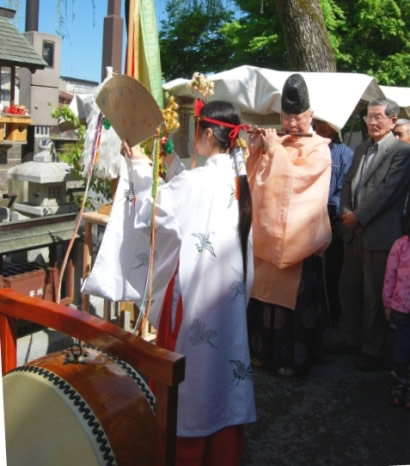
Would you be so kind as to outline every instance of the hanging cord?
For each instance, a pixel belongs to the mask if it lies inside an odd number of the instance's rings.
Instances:
[[[64,275],[65,269],[67,265],[69,256],[71,252],[74,243],[81,223],[90,185],[91,184],[92,174],[99,157],[98,150],[100,144],[103,119],[102,112],[98,116],[92,150],[92,155],[88,170],[86,186],[81,206],[77,216],[77,221],[63,260],[59,275],[58,285],[56,297],[56,302],[60,304],[62,282]]]
[[[152,205],[151,219],[150,246],[149,259],[149,265],[147,273],[147,277],[144,289],[142,305],[137,319],[133,329],[134,334],[138,333],[145,325],[149,315],[151,307],[153,290],[154,270],[154,260],[156,232],[156,202],[158,191],[160,156],[161,146],[159,134],[159,130],[158,129],[154,140],[153,153],[153,176],[152,191],[151,190],[153,206]]]
[[[194,148],[192,161],[191,168],[195,168],[196,167],[197,153],[197,144],[199,132],[199,126],[200,118],[196,116],[195,117],[195,129],[194,144]]]

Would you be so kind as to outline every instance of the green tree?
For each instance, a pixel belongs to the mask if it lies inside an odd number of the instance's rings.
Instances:
[[[167,10],[173,19],[163,23],[160,45],[164,75],[167,80],[176,77],[190,77],[195,70],[207,73],[228,69],[244,64],[277,69],[313,69],[320,70],[324,68],[313,55],[307,57],[313,64],[305,67],[294,62],[295,55],[302,54],[298,50],[312,45],[309,34],[304,41],[299,41],[295,51],[289,52],[290,44],[285,45],[285,35],[281,27],[280,17],[276,8],[279,0],[233,0],[225,2],[222,8],[226,14],[236,5],[235,14],[225,19],[221,15],[218,22],[200,22],[200,15],[207,17],[212,16],[206,7],[209,0],[171,0],[167,3],[177,5],[184,14],[178,17],[175,9]],[[409,0],[320,0],[320,5],[336,63],[336,71],[365,73],[375,77],[380,84],[402,86],[410,86],[410,75]],[[197,10],[196,24],[202,26],[190,28],[182,23],[190,19],[190,12],[194,5]],[[312,3],[302,0],[291,0],[299,5]],[[208,28],[212,23],[213,28],[210,34]],[[196,51],[185,55],[185,46],[189,52]],[[221,6],[222,1],[212,3]],[[187,27],[190,34],[184,35]]]
[[[240,13],[232,22],[224,24],[220,31],[229,47],[232,52],[232,66],[249,65],[284,70],[289,68],[288,57],[284,40],[283,34],[281,33],[279,17],[275,14],[276,10],[273,1],[263,3],[252,0],[238,0],[234,3],[238,5]]]
[[[178,77],[190,78],[195,71],[207,73],[220,71],[245,64],[254,66],[287,69],[288,65],[284,42],[279,33],[280,29],[279,19],[273,16],[275,9],[272,3],[266,4],[262,12],[259,4],[253,0],[243,0],[235,2],[211,2],[208,6],[205,1],[195,0],[191,1],[169,0],[166,6],[168,19],[161,22],[160,37],[160,42],[162,69],[166,80]],[[234,3],[237,4],[236,12],[230,9]]]
[[[409,0],[358,0],[354,2],[347,0],[321,0],[322,9],[336,59],[338,71],[365,73],[375,77],[379,84],[402,86],[410,86],[410,9]]]
[[[58,155],[60,159],[73,167],[73,177],[75,180],[82,181],[85,189],[87,178],[83,173],[83,167],[81,161],[84,148],[84,141],[86,133],[86,127],[67,105],[62,105],[61,107],[53,108],[51,114],[53,118],[68,123],[76,131],[78,139],[71,142],[66,142],[60,149]],[[110,200],[112,196],[112,191],[111,182],[107,179],[103,179],[93,175],[91,179],[90,188],[102,199]],[[83,201],[83,191],[76,196],[72,196],[68,201],[74,202],[80,207]],[[85,205],[86,207],[95,209],[97,207],[90,198],[87,198]]]
[[[276,9],[279,16],[284,36],[290,64],[292,69],[303,71],[336,71],[336,66],[329,38],[328,32],[326,28],[319,0],[275,0]]]
[[[307,6],[302,16],[307,20],[301,22],[297,7],[289,10],[288,2],[252,0],[221,1],[189,0],[169,0],[166,7],[169,21],[162,21],[160,35],[161,58],[164,75],[167,80],[176,77],[190,77],[194,71],[215,72],[226,69],[229,62],[229,68],[244,64],[279,69],[311,69],[331,70],[335,67],[326,29],[324,25],[318,0],[304,2]],[[304,34],[310,37],[317,36],[315,48],[312,43],[304,43],[302,37],[297,43],[302,43],[307,53],[301,53],[302,48],[285,43],[285,36],[281,29],[281,22],[288,25],[291,19],[294,26],[287,37]],[[278,15],[275,2],[283,3],[282,16]],[[314,30],[313,26],[320,21],[320,27]],[[235,15],[230,9],[236,4]]]
[[[190,78],[195,71],[206,73],[223,69],[230,60],[230,53],[224,42],[223,36],[220,32],[220,28],[225,24],[229,23],[233,18],[233,12],[223,8],[220,2],[212,2],[208,7],[200,1],[191,1],[188,9],[180,0],[169,0],[166,6],[168,21],[162,21],[159,35],[161,54],[161,60],[163,72],[167,80],[179,77]]]

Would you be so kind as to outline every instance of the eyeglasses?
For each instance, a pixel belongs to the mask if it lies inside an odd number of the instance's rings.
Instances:
[[[373,121],[377,123],[379,123],[386,119],[390,119],[392,117],[387,116],[379,115],[372,116],[374,115],[370,116],[364,116],[363,119],[365,123],[370,123]]]
[[[281,121],[292,122],[292,121],[296,124],[298,124],[307,118],[310,118],[312,114],[309,110],[297,115],[295,114],[291,114],[281,113]]]

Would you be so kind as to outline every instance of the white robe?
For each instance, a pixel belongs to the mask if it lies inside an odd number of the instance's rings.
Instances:
[[[155,278],[150,320],[157,327],[167,286],[179,263],[176,280],[183,304],[183,316],[174,351],[186,356],[185,380],[179,387],[177,435],[183,437],[207,436],[225,427],[253,422],[256,418],[246,322],[246,309],[253,281],[253,253],[250,232],[248,250],[248,277],[244,289],[242,257],[237,227],[238,221],[238,202],[235,197],[235,171],[231,155],[217,154],[208,159],[205,166],[188,171],[183,171],[159,189],[156,210]],[[141,305],[147,272],[152,201],[151,192],[152,168],[143,161],[131,161],[131,169],[124,161],[111,215],[96,262],[84,288],[85,292],[115,300],[134,300]],[[136,197],[135,203],[127,201],[131,179]],[[180,171],[177,162],[168,170],[168,174]]]

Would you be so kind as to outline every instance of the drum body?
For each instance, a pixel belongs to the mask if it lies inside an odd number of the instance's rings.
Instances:
[[[78,359],[70,350],[53,353],[33,361],[6,374],[3,379],[7,460],[8,466],[100,466],[131,466],[152,464],[154,441],[154,417],[155,403],[153,395],[142,378],[131,366],[120,360],[111,357],[95,349],[86,348]]]

